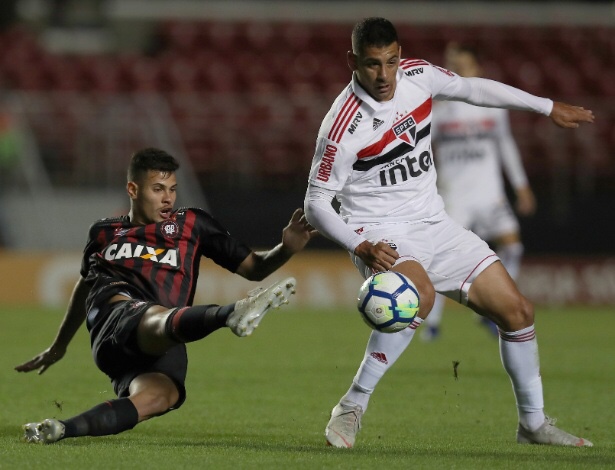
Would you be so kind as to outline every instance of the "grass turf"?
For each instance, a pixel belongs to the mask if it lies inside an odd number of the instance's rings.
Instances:
[[[0,469],[45,465],[68,469],[97,468],[355,468],[562,469],[615,468],[615,424],[613,408],[615,388],[612,334],[615,329],[615,310],[593,308],[538,310],[536,318],[547,412],[559,418],[560,427],[594,441],[595,448],[575,449],[515,444],[516,412],[510,384],[500,362],[496,341],[480,326],[469,312],[456,309],[446,312],[440,341],[425,344],[418,337],[385,377],[374,394],[354,450],[326,448],[323,433],[331,409],[347,389],[361,359],[369,331],[355,311],[303,311],[288,309],[271,312],[251,338],[238,338],[223,329],[201,342],[189,344],[188,400],[180,410],[138,425],[135,429],[117,436],[71,439],[49,446],[28,445],[20,441],[22,423],[49,417],[68,418],[114,396],[106,377],[96,369],[91,358],[85,328],[78,333],[65,358],[40,376],[13,372],[13,366],[29,359],[49,345],[63,316],[60,311],[0,307],[0,343],[4,352],[0,359]],[[459,361],[457,380],[453,373],[453,361]]]

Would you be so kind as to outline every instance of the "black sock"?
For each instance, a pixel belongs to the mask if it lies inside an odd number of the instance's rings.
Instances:
[[[84,436],[100,436],[117,434],[135,427],[138,422],[138,411],[128,397],[104,402],[85,412],[70,419],[61,421],[65,426],[65,431],[64,438]]]
[[[209,305],[205,305],[181,308],[173,311],[168,317],[166,321],[165,330],[169,337],[178,342],[183,343],[187,343],[201,339],[220,328],[225,326],[227,318],[234,310],[235,304],[225,305],[227,306]]]

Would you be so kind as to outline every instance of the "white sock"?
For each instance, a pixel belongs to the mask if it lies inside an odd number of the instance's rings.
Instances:
[[[382,333],[374,330],[370,336],[362,362],[347,393],[342,397],[342,401],[347,401],[361,405],[365,412],[367,408],[370,397],[376,386],[387,370],[393,365],[410,343],[418,326],[424,321],[418,316],[408,328],[396,333]]]
[[[545,421],[543,392],[540,372],[537,341],[535,335],[534,325],[515,332],[500,332],[500,352],[502,363],[511,380],[516,400],[520,424],[528,430],[533,431],[539,428]]]
[[[434,304],[430,312],[424,322],[426,326],[434,327],[438,327],[442,320],[442,316],[446,301],[446,296],[436,293]]]
[[[522,256],[524,251],[524,247],[522,243],[516,241],[515,243],[504,245],[497,250],[497,254],[512,279],[517,279],[520,268]]]

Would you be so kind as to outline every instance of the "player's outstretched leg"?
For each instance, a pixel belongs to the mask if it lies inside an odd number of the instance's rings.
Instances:
[[[354,444],[356,436],[361,426],[361,419],[364,411],[360,405],[353,404],[342,400],[333,409],[331,413],[331,417],[325,429],[325,436],[329,445],[339,448],[352,448]]]
[[[259,324],[263,317],[270,309],[279,307],[284,304],[287,304],[291,295],[295,293],[296,280],[290,277],[272,285],[266,289],[260,288],[249,292],[247,297],[237,302],[234,310],[228,317],[226,324],[234,334],[241,337],[250,335]]]
[[[517,442],[523,444],[540,444],[562,446],[589,447],[593,447],[593,443],[585,439],[574,436],[560,429],[555,426],[556,419],[552,418],[546,417],[544,424],[535,431],[531,432],[519,424],[517,432]]]
[[[55,419],[45,419],[44,421],[36,423],[28,423],[23,426],[24,435],[23,438],[27,443],[50,444],[56,442],[64,437],[65,427],[61,422]]]

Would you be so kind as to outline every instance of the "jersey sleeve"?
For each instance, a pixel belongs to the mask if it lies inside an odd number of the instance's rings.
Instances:
[[[341,189],[344,185],[352,170],[352,166],[357,160],[356,155],[346,149],[344,145],[331,140],[323,136],[318,136],[314,157],[312,161],[309,177],[309,183],[319,187],[336,191]]]
[[[95,253],[101,251],[103,247],[100,241],[100,236],[99,221],[91,225],[88,233],[88,237],[83,253],[80,272],[81,276],[85,279],[87,276],[90,269],[91,260],[91,256]]]
[[[217,264],[231,272],[235,273],[239,266],[252,251],[250,247],[234,238],[230,234],[224,226],[212,216],[206,212],[201,210],[195,210],[197,217],[196,221],[200,242],[200,251],[201,255],[211,259]]]
[[[478,106],[531,111],[549,116],[553,107],[553,100],[536,96],[511,86],[493,80],[476,77],[463,78],[454,73],[433,65],[432,96],[436,99],[461,101]]]

